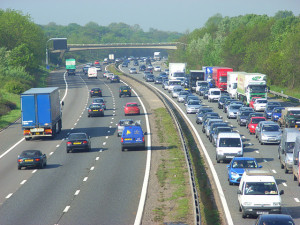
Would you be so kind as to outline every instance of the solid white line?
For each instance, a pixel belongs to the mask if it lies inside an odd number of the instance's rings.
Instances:
[[[111,119],[114,120],[114,117]]]
[[[96,160],[99,160],[99,157],[96,157]]]
[[[83,180],[84,182],[88,180],[88,177],[85,177]]]
[[[24,180],[20,183],[22,185],[28,180]]]
[[[6,199],[10,198],[13,194],[14,193],[11,193],[7,195],[6,198]]]
[[[77,190],[74,195],[78,195],[80,191],[81,190]]]
[[[298,198],[294,198],[294,199],[296,202],[300,202]]]
[[[36,169],[31,172],[34,173],[38,170]]]
[[[23,138],[20,140],[15,144],[3,153],[0,155],[0,159],[3,157],[12,150],[23,141],[26,139],[24,138]]]
[[[90,168],[91,171],[94,170],[94,166]]]
[[[66,207],[63,211],[63,213],[69,212],[68,211],[70,207],[71,206],[66,206]]]

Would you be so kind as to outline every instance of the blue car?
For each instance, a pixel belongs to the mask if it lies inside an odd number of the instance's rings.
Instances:
[[[234,157],[231,161],[229,165],[227,165],[228,173],[228,177],[229,185],[238,184],[240,183],[240,181],[245,169],[254,168],[252,169],[262,168],[262,166],[258,166],[257,162],[255,158],[247,157]]]
[[[271,116],[271,120],[275,122],[278,121],[279,117],[280,119],[281,117],[282,110],[286,109],[283,107],[275,107],[272,112]]]

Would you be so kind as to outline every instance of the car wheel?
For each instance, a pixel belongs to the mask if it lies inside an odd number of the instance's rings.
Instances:
[[[242,209],[240,205],[239,206],[239,212],[242,212]]]
[[[286,166],[285,165],[284,170],[285,174],[288,174],[289,171],[288,170]]]
[[[247,216],[247,215],[244,211],[243,209],[242,212],[242,217],[244,220]]]
[[[71,151],[67,149],[66,152],[69,153]]]
[[[26,142],[27,141],[31,140],[31,137],[25,137]]]
[[[284,166],[281,162],[281,169],[284,169]]]
[[[123,152],[124,151],[124,147],[121,147],[121,151]]]
[[[230,180],[229,178],[229,185],[233,185],[233,184]]]
[[[89,117],[90,117],[89,113],[88,116]]]
[[[44,167],[44,164],[42,164],[44,163],[40,164],[38,168],[41,169],[45,168]]]

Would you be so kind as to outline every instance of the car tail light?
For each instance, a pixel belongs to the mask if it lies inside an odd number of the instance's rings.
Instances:
[[[45,129],[44,133],[47,134],[52,134],[52,129]]]
[[[92,94],[94,91],[91,91]]]
[[[118,91],[121,92],[121,90]]]
[[[36,158],[35,161],[40,161],[40,159],[38,158]]]
[[[22,159],[18,159],[18,162],[22,162],[24,160]]]
[[[26,135],[30,135],[30,130],[24,130],[23,134]]]
[[[88,142],[87,141],[83,141],[83,144],[87,144]]]
[[[122,137],[121,140],[122,144],[124,140]]]
[[[72,142],[68,141],[70,142],[67,142],[67,145],[72,145]]]
[[[91,109],[89,109],[88,112],[91,112]]]
[[[145,138],[143,136],[142,141],[145,142]]]

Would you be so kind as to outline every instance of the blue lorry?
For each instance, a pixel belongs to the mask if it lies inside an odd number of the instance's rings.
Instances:
[[[48,87],[46,88],[32,88],[26,91],[21,94],[21,114],[23,135],[24,135],[26,142],[34,137],[54,137],[56,133],[60,132],[62,128],[62,117],[61,106],[64,102],[60,103],[59,92],[59,87]]]

